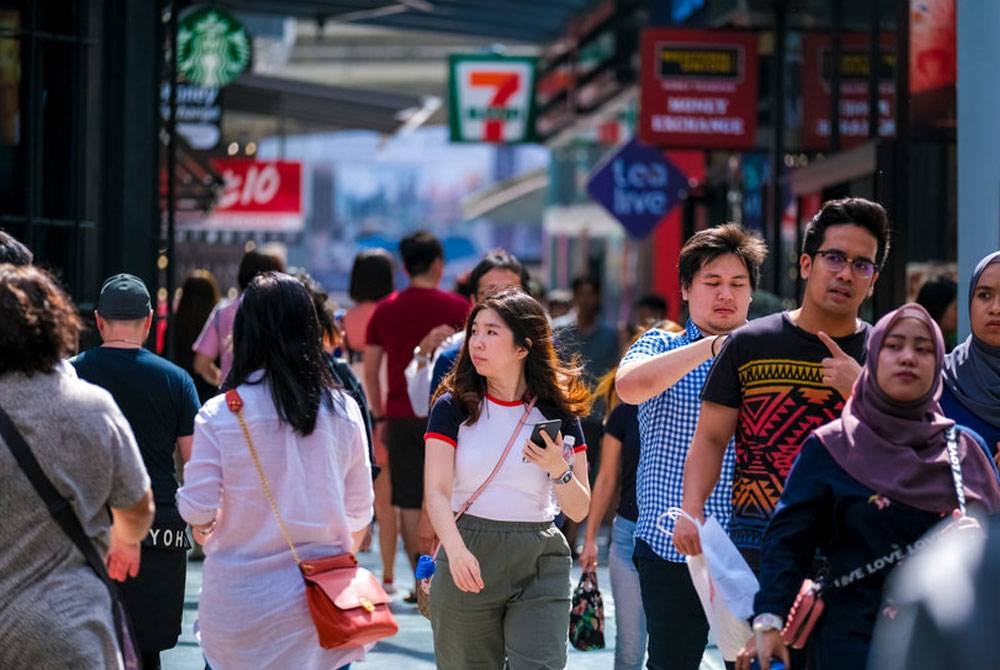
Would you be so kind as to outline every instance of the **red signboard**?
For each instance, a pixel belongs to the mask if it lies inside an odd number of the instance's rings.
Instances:
[[[910,50],[909,79],[911,98],[910,110],[914,130],[921,135],[955,129],[957,112],[956,105],[956,27],[955,0],[923,0],[910,6]]]
[[[802,147],[806,149],[830,150],[830,136],[832,51],[830,35],[810,34],[802,37],[802,97],[803,109],[802,132]],[[848,148],[867,140],[869,133],[868,120],[869,98],[868,90],[869,68],[869,36],[864,33],[844,33],[841,40],[840,69],[841,84],[840,117],[840,149]],[[879,80],[879,136],[892,138],[895,134],[895,75],[896,61],[894,33],[881,33],[881,56],[877,69]]]
[[[243,158],[219,158],[210,160],[212,167],[224,178],[225,186],[210,214],[206,217],[187,217],[178,220],[178,228],[296,232],[303,229],[302,204],[302,163],[292,161],[260,161]]]
[[[748,149],[755,145],[758,85],[757,36],[749,32],[652,28],[642,31],[641,95],[639,136],[644,142],[666,148],[727,149]]]
[[[231,214],[242,213],[301,214],[301,163],[288,161],[260,161],[236,158],[221,158],[210,161],[225,181],[225,189],[214,209],[214,214]]]

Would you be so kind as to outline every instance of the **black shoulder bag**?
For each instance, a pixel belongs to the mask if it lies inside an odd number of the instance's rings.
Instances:
[[[117,588],[110,578],[105,565],[94,545],[87,536],[69,501],[61,495],[44,473],[30,448],[6,411],[0,408],[0,433],[15,459],[42,500],[53,518],[80,551],[90,566],[107,588],[111,597],[115,631],[126,670],[141,670],[141,658],[127,613]]]

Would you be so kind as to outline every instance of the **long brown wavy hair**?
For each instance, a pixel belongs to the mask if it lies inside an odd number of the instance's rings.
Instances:
[[[478,421],[487,388],[486,378],[477,373],[469,354],[472,326],[477,315],[486,308],[495,311],[512,332],[514,345],[527,349],[528,353],[523,362],[525,379],[529,395],[533,394],[538,405],[555,407],[563,416],[582,416],[587,414],[591,405],[590,392],[582,378],[582,367],[577,356],[568,362],[561,362],[554,349],[552,332],[542,305],[518,287],[502,291],[487,298],[474,307],[468,317],[465,330],[465,340],[454,368],[439,386],[436,396],[449,391],[469,414],[468,424]]]

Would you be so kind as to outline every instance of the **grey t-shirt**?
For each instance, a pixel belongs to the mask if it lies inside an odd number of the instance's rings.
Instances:
[[[113,630],[109,594],[70,539],[52,518],[5,444],[0,447],[0,595],[0,668],[29,667],[37,669],[117,667],[117,645]],[[0,404],[11,417],[54,487],[70,502],[85,531],[104,555],[108,549],[110,518],[108,507],[123,508],[136,504],[150,484],[129,425],[107,391],[60,372],[27,376],[15,372],[0,376]]]

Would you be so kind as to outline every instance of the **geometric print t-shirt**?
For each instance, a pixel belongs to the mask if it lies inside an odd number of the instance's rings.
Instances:
[[[793,324],[786,311],[760,318],[733,332],[715,361],[702,393],[703,400],[738,409],[732,495],[733,513],[730,524],[730,536],[738,548],[759,549],[764,530],[775,509],[789,471],[804,442],[816,428],[840,417],[845,399],[839,392],[822,381],[822,360],[832,355],[819,338]],[[861,326],[855,334],[834,339],[843,351],[863,365],[870,325],[861,321]]]

